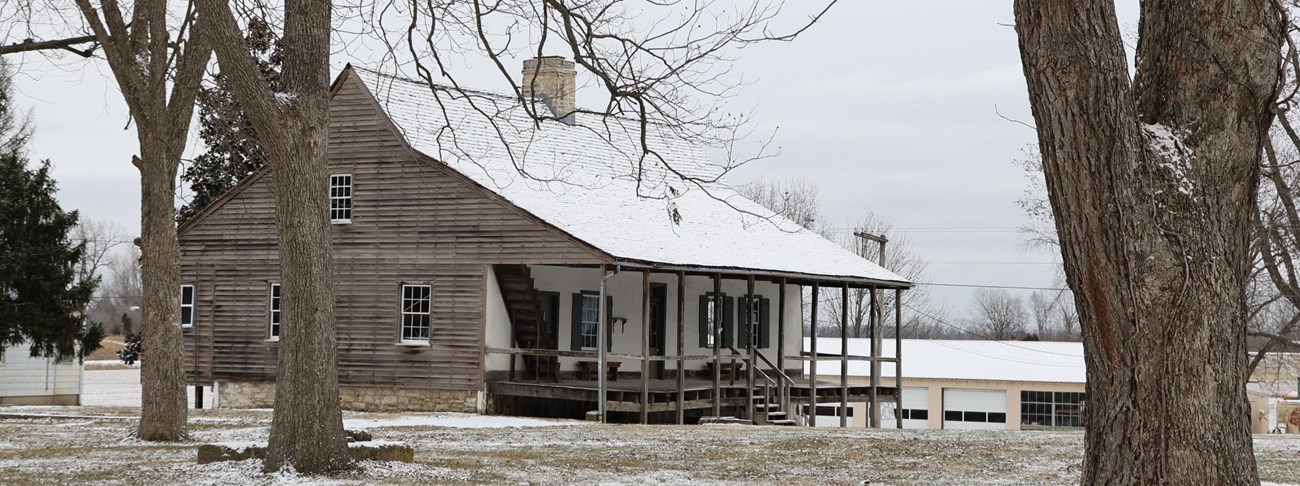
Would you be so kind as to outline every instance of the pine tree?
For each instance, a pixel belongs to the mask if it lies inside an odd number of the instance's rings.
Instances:
[[[36,170],[30,170],[26,159],[15,146],[0,152],[0,354],[8,347],[29,343],[32,356],[53,357],[60,359],[80,358],[96,349],[104,335],[101,326],[83,326],[83,316],[99,278],[78,279],[77,266],[85,251],[84,243],[75,243],[69,233],[77,223],[78,213],[62,211],[54,197],[55,185],[50,176],[50,163],[44,160]],[[0,104],[0,116],[8,110],[7,106]]]
[[[255,131],[221,73],[214,75],[214,83],[201,89],[197,97],[200,127],[199,135],[208,150],[195,158],[180,176],[182,182],[188,184],[192,193],[188,202],[177,211],[177,223],[183,223],[197,214],[240,181],[266,165],[266,157]],[[245,42],[257,61],[260,71],[276,92],[281,91],[279,79],[281,62],[279,43],[274,32],[265,21],[251,20]]]

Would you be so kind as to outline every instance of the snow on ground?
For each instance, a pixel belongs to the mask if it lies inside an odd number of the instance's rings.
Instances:
[[[82,399],[82,404],[86,406],[103,407],[140,407],[141,401],[140,369],[136,367],[127,369],[97,370],[86,370],[84,376]],[[213,396],[211,392],[211,387],[204,387],[204,408],[211,408]],[[194,387],[187,387],[187,402],[191,408],[194,403]]]
[[[366,462],[356,471],[329,478],[305,477],[287,472],[262,473],[258,461],[195,464],[197,444],[220,442],[266,442],[272,413],[265,410],[197,410],[190,413],[190,443],[149,443],[130,438],[137,409],[121,408],[127,399],[110,400],[103,390],[92,393],[113,406],[95,407],[0,407],[0,484],[193,484],[204,485],[331,484],[348,485],[373,484],[692,484],[1078,484],[1084,436],[1081,432],[1013,432],[762,427],[598,425],[584,422],[450,414],[389,414],[346,412],[348,426],[369,428],[376,440],[405,442],[415,449],[416,463]],[[1300,436],[1256,435],[1255,448],[1261,479],[1268,484],[1292,484],[1300,474]],[[120,374],[88,374],[88,385],[103,380],[106,387],[131,381]]]
[[[492,416],[472,414],[446,413],[433,415],[419,414],[412,414],[386,419],[344,419],[344,428],[349,429],[363,429],[393,427],[438,427],[461,428],[539,427],[573,425],[586,423],[581,421],[565,420],[555,420],[502,416]]]

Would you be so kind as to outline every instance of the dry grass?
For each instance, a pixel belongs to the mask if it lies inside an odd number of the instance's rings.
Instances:
[[[194,465],[195,446],[201,442],[266,440],[269,412],[195,411],[190,428],[196,442],[184,444],[151,444],[128,439],[132,421],[97,419],[0,419],[0,484],[98,483],[105,484],[254,484],[308,483],[369,484],[491,483],[496,484],[670,484],[693,483],[730,484],[940,484],[1077,484],[1082,452],[1081,432],[975,432],[817,429],[783,427],[590,425],[578,423],[549,427],[461,429],[426,426],[370,428],[377,440],[402,440],[416,447],[416,464],[370,463],[361,471],[334,478],[307,478],[286,474],[262,474],[254,462]],[[1262,480],[1283,483],[1300,474],[1300,437],[1259,436],[1256,441]],[[87,416],[95,409],[43,409]],[[384,417],[374,414],[349,414],[349,418]]]

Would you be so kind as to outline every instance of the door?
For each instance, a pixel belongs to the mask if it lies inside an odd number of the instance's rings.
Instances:
[[[545,349],[558,350],[559,319],[555,318],[559,315],[559,308],[560,294],[556,292],[538,291],[537,293],[540,303],[543,325],[548,327],[549,331],[549,335],[546,343],[542,343],[539,347]]]
[[[649,356],[666,356],[666,332],[667,286],[663,284],[651,284],[649,307],[650,318],[649,341]],[[650,362],[651,377],[655,379],[664,379],[665,369],[665,362],[660,360]]]
[[[943,429],[1003,430],[1007,430],[1006,417],[1006,390],[984,390],[945,388],[943,392],[943,406],[944,410]]]
[[[904,387],[902,391],[903,421],[903,427],[906,429],[925,429],[929,428],[929,419],[928,400],[929,389],[921,387],[914,388],[910,387]],[[886,421],[884,425],[887,428],[892,425]]]

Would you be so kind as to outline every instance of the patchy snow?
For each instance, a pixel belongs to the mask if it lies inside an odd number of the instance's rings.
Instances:
[[[82,405],[98,407],[141,407],[141,398],[140,369],[138,368],[102,370],[85,370],[82,394]],[[204,408],[211,408],[214,395],[210,387],[204,387]],[[191,408],[194,402],[194,390],[193,386],[187,386],[187,402]]]
[[[433,415],[414,414],[388,419],[344,419],[344,429],[361,429],[395,427],[438,427],[461,428],[498,428],[521,427],[545,427],[588,424],[587,422],[572,420],[557,420],[502,416],[493,416],[457,413],[448,413]]]
[[[561,230],[625,262],[781,272],[874,281],[907,282],[902,278],[749,200],[721,182],[709,182],[722,172],[699,148],[670,129],[652,124],[644,142],[667,163],[643,153],[639,125],[622,119],[577,113],[573,125],[556,121],[534,122],[515,97],[477,92],[463,94],[362,69],[354,70],[413,148],[442,163]],[[685,182],[678,172],[706,182]]]
[[[1188,134],[1184,131],[1178,130],[1159,124],[1143,124],[1142,126],[1146,141],[1163,160],[1157,162],[1157,166],[1168,172],[1178,191],[1189,196],[1194,196],[1195,183],[1188,178],[1187,174],[1193,154],[1191,150],[1183,141]]]

